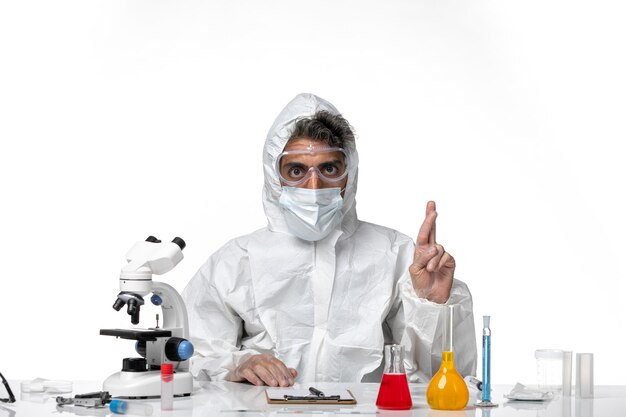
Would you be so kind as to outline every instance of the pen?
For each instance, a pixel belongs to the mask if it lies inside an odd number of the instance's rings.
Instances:
[[[317,396],[324,396],[324,393],[321,391],[313,387],[309,387],[309,392]]]

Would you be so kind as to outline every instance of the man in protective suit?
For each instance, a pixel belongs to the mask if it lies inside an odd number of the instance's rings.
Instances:
[[[405,349],[405,366],[409,382],[427,382],[441,364],[442,304],[455,304],[455,365],[462,375],[476,374],[476,345],[471,295],[466,285],[454,278],[455,261],[435,239],[436,206],[434,202],[427,203],[426,214],[415,244],[412,239],[394,230],[358,220],[356,212],[356,200],[358,158],[352,129],[332,104],[312,94],[299,94],[285,107],[269,130],[263,152],[264,181],[263,203],[268,222],[267,227],[230,241],[210,257],[188,284],[183,294],[189,314],[190,332],[196,353],[191,362],[193,376],[201,379],[239,381],[272,386],[292,386],[294,381],[379,382],[382,374],[384,344],[401,343]]]

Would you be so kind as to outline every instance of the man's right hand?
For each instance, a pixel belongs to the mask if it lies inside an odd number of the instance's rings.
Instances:
[[[258,354],[250,357],[227,375],[225,379],[234,382],[240,382],[247,381],[258,386],[266,385],[274,387],[287,387],[294,385],[294,378],[299,374],[294,368],[288,368],[283,362],[271,355],[267,354]]]

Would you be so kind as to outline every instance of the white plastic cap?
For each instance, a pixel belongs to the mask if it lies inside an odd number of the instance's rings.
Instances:
[[[489,328],[490,324],[490,316],[486,315],[487,316],[483,316],[483,327],[485,328]]]

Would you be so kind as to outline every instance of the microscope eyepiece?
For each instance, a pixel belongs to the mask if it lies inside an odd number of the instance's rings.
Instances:
[[[175,237],[172,241],[172,243],[174,243],[179,246],[182,251],[186,246],[186,244],[185,242],[182,238],[178,237]]]

